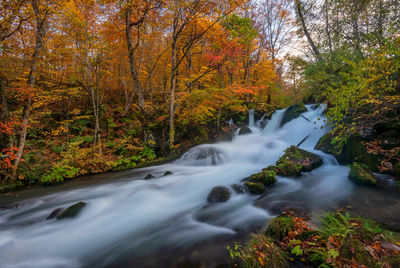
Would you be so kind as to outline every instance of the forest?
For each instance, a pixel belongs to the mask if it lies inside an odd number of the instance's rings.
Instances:
[[[386,267],[400,267],[400,174],[400,0],[7,0],[0,1],[0,232],[7,236],[0,244],[5,267]],[[47,250],[56,239],[65,242],[65,248]],[[73,251],[88,241],[92,241],[85,252]],[[74,229],[69,239],[60,232],[67,228]],[[35,227],[49,213],[47,225]],[[42,241],[47,245],[36,249],[30,247]],[[171,245],[176,246],[179,253],[171,252]],[[128,221],[137,227],[126,227]],[[50,233],[42,237],[40,231]]]

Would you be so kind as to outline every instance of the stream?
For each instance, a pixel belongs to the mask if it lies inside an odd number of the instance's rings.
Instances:
[[[0,267],[10,268],[81,267],[213,267],[230,261],[225,245],[242,240],[250,232],[263,228],[270,219],[286,209],[295,207],[298,211],[311,214],[350,205],[355,212],[380,219],[393,226],[400,225],[400,199],[398,194],[354,185],[347,179],[348,167],[339,165],[334,157],[313,149],[320,137],[328,131],[324,114],[325,106],[307,105],[308,112],[280,127],[285,110],[277,110],[263,130],[259,122],[254,122],[254,111],[249,112],[249,127],[254,133],[235,137],[232,142],[201,145],[193,148],[173,163],[128,171],[98,175],[59,186],[22,191],[18,197],[0,197],[0,212]],[[325,162],[322,166],[297,178],[278,177],[277,183],[261,196],[237,194],[232,190],[232,197],[225,203],[208,205],[206,197],[214,186],[230,186],[274,163],[288,146],[298,144],[302,141],[300,148],[319,154]],[[76,218],[63,220],[45,220],[55,208],[65,208],[79,201],[88,203]],[[149,172],[156,177],[150,180],[142,180]],[[165,171],[171,171],[173,175],[163,176]]]

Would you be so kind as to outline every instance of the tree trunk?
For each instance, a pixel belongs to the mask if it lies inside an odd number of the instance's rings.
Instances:
[[[169,143],[171,147],[174,143],[175,134],[174,123],[174,103],[175,99],[176,79],[176,59],[177,55],[176,46],[177,38],[176,34],[178,19],[177,14],[175,14],[173,24],[173,32],[172,36],[171,53],[171,75],[170,96],[170,106],[169,127]]]
[[[48,14],[48,11],[44,14],[43,19],[40,13],[37,0],[33,0],[31,4],[35,14],[36,22],[36,39],[34,52],[32,56],[30,70],[28,78],[28,86],[31,90],[34,88],[36,75],[37,73],[37,68],[39,57],[40,52],[43,46],[43,39],[45,34],[45,30],[46,18]],[[19,164],[22,158],[23,151],[26,143],[26,137],[30,115],[31,113],[32,99],[30,96],[29,98],[24,106],[22,118],[21,130],[20,130],[18,146],[18,150],[14,164],[14,171],[12,176],[15,179],[18,167]]]
[[[322,61],[322,58],[319,51],[316,46],[311,37],[308,31],[307,27],[305,23],[304,15],[303,14],[301,5],[300,0],[295,0],[296,6],[296,11],[300,20],[302,27],[304,33],[312,49],[314,54],[317,58],[318,60]]]

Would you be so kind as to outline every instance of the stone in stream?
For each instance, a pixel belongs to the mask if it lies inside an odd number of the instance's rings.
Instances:
[[[218,203],[225,202],[230,199],[231,195],[231,194],[228,188],[219,186],[218,187],[214,187],[208,195],[207,197],[207,201],[211,203]]]
[[[348,178],[352,181],[358,184],[360,184],[377,187],[378,186],[377,177],[363,165],[358,163],[353,163],[350,167],[350,172],[349,170]]]
[[[250,182],[246,182],[244,185],[245,189],[246,188],[249,193],[257,195],[263,194],[266,188],[265,187],[263,184],[259,183]]]
[[[273,170],[267,169],[263,169],[261,172],[254,174],[242,180],[243,181],[256,183],[260,183],[264,185],[265,186],[269,186],[273,185],[276,181],[276,174]]]
[[[85,202],[79,202],[72,205],[63,211],[57,216],[57,220],[60,220],[68,218],[73,218],[77,216],[83,208],[84,206],[85,208],[86,204]]]
[[[285,110],[283,117],[281,121],[280,126],[281,127],[285,124],[294,119],[298,117],[303,113],[307,111],[307,109],[303,103],[298,103],[300,104],[296,104],[289,107]]]
[[[250,128],[246,126],[244,126],[240,128],[238,135],[242,135],[251,134],[252,132]]]
[[[155,176],[150,173],[151,174],[147,174],[143,179],[145,180],[149,180],[155,178]]]
[[[172,175],[174,173],[170,171],[166,171],[163,175],[164,176]]]
[[[275,166],[269,166],[266,170],[274,170],[277,175],[296,177],[301,175],[301,172],[308,172],[322,165],[323,161],[321,157],[317,155],[302,149],[298,148],[294,146],[292,146],[285,150],[285,154],[281,157],[277,161]]]
[[[233,184],[232,186],[231,184],[231,188],[238,194],[244,194],[245,192],[245,188],[242,186],[238,184]]]
[[[54,209],[51,213],[46,219],[54,219],[62,210],[62,208],[56,208],[58,209]]]

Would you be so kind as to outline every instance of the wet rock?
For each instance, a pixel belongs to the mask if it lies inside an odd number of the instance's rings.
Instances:
[[[62,208],[58,208],[54,210],[53,210],[50,215],[45,219],[49,219],[47,220],[51,219],[54,219],[62,210]]]
[[[86,203],[84,202],[79,202],[72,205],[63,211],[56,217],[58,221],[59,220],[60,220],[68,218],[73,218],[77,216],[80,212],[86,205]]]
[[[400,162],[396,164],[393,169],[393,173],[396,178],[400,179]]]
[[[250,134],[252,133],[251,129],[246,126],[242,126],[244,127],[241,127],[238,134],[241,135],[245,135]]]
[[[308,172],[324,164],[322,158],[317,155],[302,149],[298,148],[293,145],[286,150],[284,155],[278,159],[275,166],[271,166],[266,169],[269,170],[274,170],[277,175],[296,177],[301,175],[301,172]]]
[[[381,241],[381,247],[388,250],[395,251],[399,251],[400,253],[400,247],[395,244],[391,243],[387,241],[383,241],[382,243]],[[400,259],[399,260],[400,262]]]
[[[287,108],[283,116],[280,126],[281,127],[285,124],[294,119],[298,117],[303,113],[307,111],[307,109],[303,103],[299,103],[301,104],[296,104],[291,106]]]
[[[165,171],[167,172],[164,172],[163,176],[166,176],[171,175],[174,173],[170,171]]]
[[[349,170],[348,178],[352,181],[358,184],[360,184],[377,187],[378,185],[376,176],[369,170],[368,170],[366,166],[358,163],[353,163],[350,167],[350,172]]]
[[[149,180],[155,178],[155,176],[150,173],[151,174],[146,175],[143,179],[145,180]]]
[[[208,195],[207,197],[207,201],[211,203],[218,203],[225,202],[229,200],[231,196],[231,194],[228,188],[219,186],[218,187],[214,187]]]
[[[348,137],[346,142],[340,150],[333,144],[334,135],[331,131],[322,136],[315,147],[315,149],[320,150],[326,153],[331,154],[337,159],[339,163],[344,165],[349,164],[356,162],[361,163],[367,165],[370,170],[375,172],[379,170],[377,167],[382,160],[378,155],[372,154],[368,152],[366,146],[362,143],[366,140],[360,136],[354,135]]]
[[[259,173],[257,173],[252,175],[247,178],[246,177],[243,181],[256,183],[260,183],[264,185],[265,186],[269,186],[273,185],[276,181],[276,174],[273,170],[269,169],[264,169]]]
[[[259,183],[250,182],[246,182],[244,185],[244,186],[247,190],[249,193],[257,195],[263,194],[265,190],[265,186],[263,184]]]
[[[241,194],[245,193],[245,188],[243,186],[236,184],[232,185],[231,187],[236,193]]]

